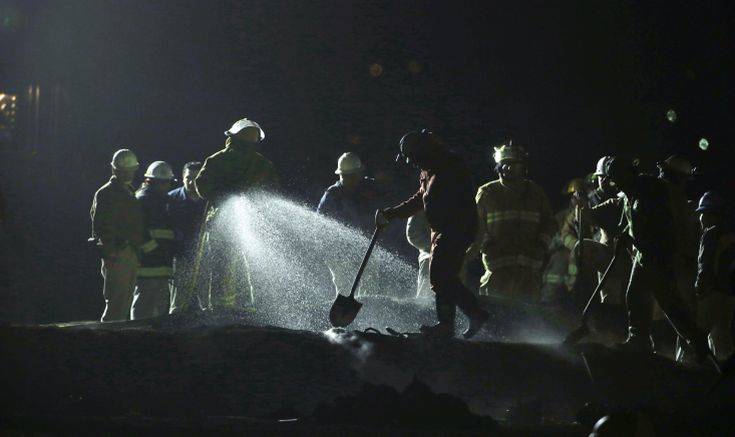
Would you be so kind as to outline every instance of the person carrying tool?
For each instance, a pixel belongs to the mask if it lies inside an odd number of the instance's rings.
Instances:
[[[136,194],[136,198],[140,204],[144,219],[144,232],[145,240],[140,249],[141,253],[140,266],[131,311],[131,319],[136,320],[168,314],[170,289],[169,282],[173,275],[174,235],[168,211],[168,200],[167,193],[170,189],[174,176],[171,166],[163,161],[154,161],[147,169],[144,175],[145,180]]]
[[[380,196],[374,180],[364,175],[364,168],[360,159],[357,154],[350,152],[340,155],[335,172],[339,177],[338,181],[326,189],[318,205],[317,212],[331,218],[368,236],[374,224],[374,213],[378,206],[377,201]],[[343,254],[338,254],[333,251],[324,259],[330,271],[336,294],[348,294],[359,262],[354,262]],[[377,288],[374,280],[374,272],[368,271],[368,275],[361,282],[358,294],[376,294],[380,292]]]
[[[619,346],[625,349],[651,352],[653,346],[650,338],[654,301],[659,304],[677,334],[693,347],[699,363],[709,356],[705,337],[687,310],[676,287],[675,257],[677,241],[674,231],[674,220],[668,190],[663,181],[654,177],[638,174],[632,162],[615,156],[606,163],[606,175],[622,193],[623,213],[628,239],[633,248],[632,258],[633,266],[626,295],[626,303],[628,318],[628,339]],[[609,208],[617,208],[614,198],[592,209],[593,214]]]
[[[168,193],[169,209],[172,227],[175,233],[174,286],[172,287],[170,313],[176,313],[190,309],[196,309],[200,306],[197,284],[191,284],[194,275],[194,266],[196,261],[200,230],[204,217],[206,202],[197,195],[194,181],[202,166],[201,162],[189,162],[183,166],[182,179],[183,183],[181,187],[172,190]]]
[[[206,159],[195,181],[196,190],[199,196],[208,202],[207,223],[207,232],[202,238],[206,239],[208,247],[208,258],[217,261],[212,267],[208,307],[215,310],[227,308],[231,309],[254,303],[254,296],[247,261],[240,250],[231,242],[229,236],[217,231],[215,225],[219,209],[230,196],[240,195],[257,190],[272,190],[278,187],[278,178],[273,164],[256,150],[256,145],[265,139],[265,134],[257,122],[244,118],[235,122],[230,129],[225,132],[226,139],[224,148]]]
[[[494,148],[493,156],[499,178],[480,187],[475,198],[479,224],[476,240],[468,254],[469,260],[481,252],[485,271],[480,284],[480,296],[504,305],[535,304],[540,298],[542,269],[547,252],[557,227],[548,199],[542,188],[527,178],[527,154],[523,148],[511,143]]]
[[[606,173],[606,163],[613,158],[609,156],[604,156],[598,160],[594,174],[598,186],[588,194],[586,203],[582,207],[581,212],[583,220],[591,229],[588,237],[579,242],[577,238],[569,238],[565,240],[571,249],[571,266],[582,268],[573,272],[575,276],[586,278],[596,284],[612,258],[614,250],[613,245],[613,237],[621,232],[620,225],[620,220],[622,213],[622,201],[612,200],[609,207],[596,211],[595,216],[588,217],[589,208],[593,208],[611,199],[618,199],[618,190],[610,181]],[[599,302],[615,308],[623,308],[624,294],[630,272],[631,264],[625,259],[619,259],[611,272],[605,287],[600,291]],[[577,219],[564,224],[562,233],[566,235],[576,235]],[[582,263],[576,262],[580,251],[585,256]],[[579,289],[583,292],[581,297],[587,298],[585,290]]]
[[[138,252],[143,242],[143,215],[139,204],[135,198],[132,182],[139,167],[138,159],[130,149],[121,149],[114,153],[111,165],[112,175],[109,181],[95,193],[90,212],[93,230],[91,239],[97,247],[101,257],[101,273],[104,279],[103,292],[105,307],[101,317],[101,322],[129,320],[139,264]]]
[[[479,306],[476,296],[460,281],[460,274],[465,252],[472,242],[477,229],[477,217],[472,197],[473,189],[472,181],[468,170],[460,158],[449,150],[432,132],[424,129],[407,133],[400,139],[400,152],[397,158],[415,166],[421,170],[419,190],[412,197],[396,206],[380,210],[376,215],[376,226],[385,227],[391,219],[408,218],[423,210],[431,230],[431,258],[429,276],[432,290],[434,291],[438,324],[431,326],[422,326],[421,331],[427,335],[447,338],[455,335],[455,316],[457,306],[469,319],[469,326],[462,336],[467,339],[473,337],[483,326],[490,315]]]
[[[698,262],[698,270],[695,285],[696,293],[699,300],[698,319],[701,327],[708,335],[708,343],[713,354],[719,359],[725,359],[733,353],[733,334],[731,329],[735,307],[735,234],[728,224],[728,212],[724,199],[715,192],[708,191],[701,197],[697,211],[703,232],[700,243]]]

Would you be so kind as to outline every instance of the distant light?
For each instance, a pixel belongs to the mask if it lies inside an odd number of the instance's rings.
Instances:
[[[698,143],[699,148],[704,151],[708,150],[709,146],[709,143],[707,139],[705,138],[701,138]]]
[[[415,75],[421,73],[423,69],[423,66],[419,62],[415,60],[410,60],[412,61],[409,61],[407,66],[409,71],[413,74]]]
[[[666,113],[666,119],[671,123],[675,123],[677,120],[678,116],[675,110],[673,109],[669,109]]]
[[[374,77],[378,77],[382,75],[384,70],[383,71],[383,67],[379,64],[375,63],[370,66],[369,71],[370,75]]]

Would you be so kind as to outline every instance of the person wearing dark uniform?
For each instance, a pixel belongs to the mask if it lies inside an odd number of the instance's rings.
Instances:
[[[381,210],[376,215],[376,225],[385,227],[390,219],[410,217],[423,210],[431,230],[431,244],[430,283],[435,296],[436,310],[439,323],[432,326],[422,326],[421,331],[428,335],[443,337],[454,337],[456,307],[469,317],[469,327],[463,334],[463,338],[472,338],[482,327],[490,316],[479,306],[476,296],[462,284],[460,274],[466,251],[474,240],[477,228],[477,216],[474,198],[474,189],[468,169],[459,157],[448,150],[429,130],[424,130],[405,133],[400,142],[400,153],[398,158],[421,169],[419,190],[411,198],[396,206]]]

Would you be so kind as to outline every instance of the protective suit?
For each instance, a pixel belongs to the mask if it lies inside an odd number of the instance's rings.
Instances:
[[[215,226],[218,208],[229,196],[247,193],[256,190],[269,190],[278,187],[278,178],[272,163],[256,151],[253,143],[242,141],[235,136],[228,136],[224,148],[206,159],[195,181],[198,194],[209,203],[208,229],[204,237],[207,244],[207,259],[214,263],[210,284],[209,307],[216,309],[241,307],[255,302],[247,260],[243,252],[231,242],[230,237],[216,231]]]
[[[105,301],[105,308],[101,318],[102,322],[128,320],[139,266],[138,252],[143,242],[143,214],[135,198],[132,186],[121,181],[117,176],[113,175],[108,182],[95,193],[90,212],[93,226],[93,237],[97,242],[102,258],[101,273],[104,279],[103,294]]]
[[[435,297],[438,325],[421,327],[422,331],[429,335],[454,336],[456,307],[469,317],[469,327],[463,334],[463,338],[472,338],[482,327],[490,316],[479,306],[476,296],[459,280],[466,250],[471,244],[476,231],[477,221],[472,195],[473,189],[469,171],[459,156],[448,151],[430,131],[408,132],[401,140],[401,153],[397,159],[403,158],[421,168],[419,189],[412,197],[396,206],[381,211],[385,219],[410,217],[423,211],[431,230],[431,255],[429,278]]]
[[[724,200],[714,192],[707,192],[702,196],[697,210],[701,215],[701,221],[704,228],[701,239],[698,256],[698,268],[695,286],[699,299],[698,312],[698,321],[703,330],[707,333],[710,350],[719,359],[725,359],[733,353],[733,312],[735,308],[735,234],[726,222]]]
[[[167,207],[168,199],[165,192],[157,192],[147,181],[136,193],[136,198],[140,204],[144,219],[144,225],[146,241],[141,246],[141,262],[131,310],[131,319],[135,320],[168,314],[170,290],[169,283],[173,275],[174,233]]]
[[[626,347],[650,350],[652,346],[650,337],[654,303],[658,303],[677,333],[693,346],[699,360],[707,356],[707,352],[703,334],[694,321],[692,315],[687,309],[677,289],[675,268],[676,238],[674,234],[674,219],[667,188],[664,182],[656,178],[644,175],[636,175],[634,167],[622,160],[612,159],[608,166],[608,174],[624,194],[622,198],[624,215],[628,233],[633,249],[633,266],[626,295],[629,329]],[[615,201],[611,200],[595,208],[602,209],[614,205]]]
[[[499,178],[480,187],[476,196],[476,203],[479,220],[477,243],[480,248],[485,271],[480,283],[480,296],[493,296],[500,300],[536,303],[540,297],[541,274],[548,248],[557,228],[547,197],[540,187],[528,179],[523,180],[513,186],[506,185]]]
[[[347,188],[341,179],[326,189],[318,205],[317,212],[331,218],[359,231],[364,235],[370,235],[374,228],[374,214],[379,205],[378,200],[380,195],[374,180],[369,178],[360,176],[360,182],[352,188]],[[357,271],[360,264],[362,253],[353,255],[357,257],[346,256],[332,250],[325,250],[326,255],[325,261],[330,271],[336,294],[349,294]],[[358,296],[367,294],[371,295],[380,294],[389,290],[379,290],[376,275],[380,272],[368,265],[357,291]]]

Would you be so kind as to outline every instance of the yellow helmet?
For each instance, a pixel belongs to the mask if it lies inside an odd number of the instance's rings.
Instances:
[[[494,147],[493,158],[497,164],[502,163],[501,162],[510,160],[513,161],[524,161],[527,159],[528,155],[522,147],[518,146],[512,144],[512,140],[508,144],[506,144]]]

